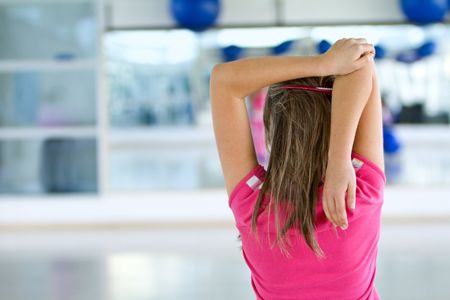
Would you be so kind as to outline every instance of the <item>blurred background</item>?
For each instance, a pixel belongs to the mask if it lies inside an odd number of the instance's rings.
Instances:
[[[209,93],[209,73],[215,64],[240,58],[267,55],[314,55],[323,53],[338,39],[345,37],[364,37],[377,47],[376,61],[383,101],[385,167],[387,179],[376,283],[382,299],[450,299],[450,126],[450,1],[444,0],[308,0],[0,0],[0,300],[254,299],[248,271],[241,254],[232,215],[228,205],[212,130]],[[261,115],[265,93],[262,89],[247,100],[258,159],[264,164],[266,159]]]

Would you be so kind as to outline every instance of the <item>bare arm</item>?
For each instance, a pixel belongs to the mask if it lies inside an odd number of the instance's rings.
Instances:
[[[270,57],[249,58],[231,62],[216,65],[212,71],[211,86],[212,97],[213,101],[218,97],[225,96],[241,99],[262,88],[272,84],[291,79],[304,77],[328,75],[329,72],[322,56],[307,56],[309,57],[293,56],[276,57],[268,56]]]
[[[358,70],[350,74],[342,76],[338,76],[335,80],[333,87],[332,102],[331,125],[331,133],[328,157],[328,163],[324,188],[323,202],[324,210],[328,217],[336,226],[340,226],[345,230],[348,225],[345,204],[345,193],[347,190],[347,206],[351,209],[355,209],[356,176],[350,159],[360,118],[365,107],[372,92],[373,88],[374,64],[371,63]]]
[[[364,66],[369,60],[369,55],[364,55],[375,52],[372,46],[362,39],[343,39],[334,44],[332,48],[324,55],[311,57],[268,57],[247,59],[218,65],[214,67],[211,78],[210,89],[212,101],[212,111],[215,136],[228,193],[230,193],[236,185],[257,163],[247,112],[244,101],[246,96],[262,88],[271,84],[295,78],[336,74],[346,74],[354,71]]]
[[[369,63],[364,67],[350,74],[336,77],[333,87],[332,102],[331,125],[331,133],[329,151],[329,158],[332,163],[337,163],[350,157],[354,142],[356,131],[360,117],[367,102],[372,89],[373,63]]]
[[[322,74],[318,69],[324,68],[323,63],[320,57],[266,57],[260,58],[247,59],[226,64],[217,65],[213,70],[211,78],[211,88],[213,123],[218,148],[228,193],[234,188],[241,178],[257,165],[256,157],[244,98],[255,91],[273,83],[299,77],[318,75]]]

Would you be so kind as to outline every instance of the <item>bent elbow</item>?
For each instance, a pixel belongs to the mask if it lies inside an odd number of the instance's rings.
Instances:
[[[225,67],[223,63],[219,63],[219,64],[214,65],[213,70],[212,68],[210,79],[210,83],[211,87],[212,87],[218,84],[223,83],[225,77]]]
[[[211,72],[210,77],[210,94],[213,99],[214,99],[214,95],[220,94],[224,91],[230,90],[230,80],[231,80],[229,75],[230,69],[227,64],[223,63],[219,63],[214,66]]]

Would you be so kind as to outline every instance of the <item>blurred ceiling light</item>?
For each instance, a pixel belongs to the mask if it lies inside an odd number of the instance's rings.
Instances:
[[[281,27],[277,28],[263,28],[241,29],[225,29],[217,31],[217,43],[219,47],[225,47],[231,45],[235,45],[241,47],[255,48],[272,47],[288,40],[294,40],[299,39],[308,35],[310,31],[310,28],[287,27]]]
[[[445,56],[444,65],[444,71],[446,75],[447,78],[450,78],[450,54],[448,54]]]
[[[187,30],[175,30],[165,31],[159,30],[157,31],[120,31],[108,33],[106,36],[105,43],[108,55],[112,58],[132,63],[149,64],[176,64],[191,61],[197,56],[197,41],[194,33]]]
[[[344,38],[365,38],[370,43],[377,44],[380,40],[380,32],[372,27],[366,26],[341,26],[337,27],[316,27],[312,29],[311,33],[311,37],[316,40],[321,40],[325,39],[333,43],[339,39]]]
[[[324,39],[333,42],[341,38],[346,38],[355,37],[366,38],[369,43],[376,44],[382,43],[388,50],[396,52],[411,47],[416,47],[425,41],[425,33],[422,28],[412,25],[407,25],[403,26],[398,26],[394,28],[391,26],[350,26],[328,27],[314,27],[311,32],[311,37],[316,40],[320,40]]]

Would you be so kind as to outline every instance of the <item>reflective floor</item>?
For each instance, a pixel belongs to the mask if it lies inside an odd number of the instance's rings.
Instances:
[[[182,229],[88,231],[28,232],[0,232],[0,300],[115,300],[218,299],[254,299],[249,280],[249,273],[240,254],[235,230],[230,226],[209,229],[193,228]],[[450,300],[450,224],[384,224],[380,244],[376,284],[382,299],[403,300]]]

